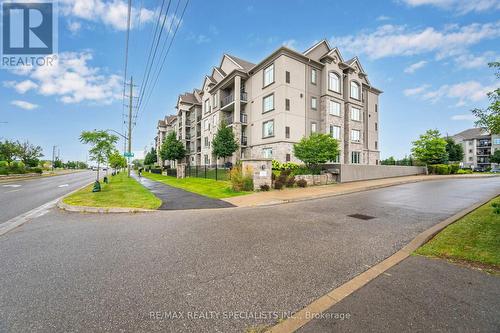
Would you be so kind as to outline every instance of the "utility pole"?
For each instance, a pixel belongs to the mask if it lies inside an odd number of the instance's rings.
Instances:
[[[129,103],[129,111],[128,132],[128,177],[130,177],[131,170],[130,165],[131,148],[132,138],[132,119],[133,99],[133,77],[131,76],[130,84]]]
[[[54,171],[55,155],[55,150],[57,146],[55,145],[53,146],[52,155],[52,171]]]

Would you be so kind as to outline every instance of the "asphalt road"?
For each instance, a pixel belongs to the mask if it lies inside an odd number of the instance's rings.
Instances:
[[[285,316],[302,308],[319,297],[396,252],[422,231],[465,208],[500,192],[500,178],[431,181],[404,185],[335,197],[268,207],[219,209],[194,211],[165,211],[148,214],[114,215],[75,214],[54,210],[0,237],[0,253],[2,290],[0,294],[0,331],[83,331],[242,332],[248,327],[277,322],[275,316]],[[372,220],[360,220],[347,216],[356,213],[374,216]],[[454,318],[436,318],[445,322]],[[446,280],[441,280],[442,287],[446,288]]]
[[[40,206],[89,183],[95,178],[95,172],[89,171],[80,172],[62,175],[25,180],[15,180],[8,182],[0,183],[0,224]]]

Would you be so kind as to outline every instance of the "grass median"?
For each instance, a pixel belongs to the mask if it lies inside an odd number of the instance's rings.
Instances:
[[[210,179],[191,177],[180,179],[170,176],[155,174],[147,172],[143,172],[143,176],[149,179],[191,192],[212,198],[219,199],[239,196],[251,193],[252,192],[236,192],[231,189],[231,183],[228,181],[218,181]]]
[[[101,192],[92,193],[93,184],[82,189],[65,198],[63,202],[70,205],[106,208],[114,208],[112,207],[127,208],[156,209],[161,205],[161,200],[156,197],[148,190],[132,178],[127,177],[126,173],[123,172],[115,176],[109,176],[109,184],[105,184],[101,181]]]
[[[480,207],[446,228],[438,234],[426,244],[417,250],[416,254],[447,259],[468,264],[496,272],[500,272],[500,214],[495,214],[492,205],[494,203],[500,204],[500,196]]]

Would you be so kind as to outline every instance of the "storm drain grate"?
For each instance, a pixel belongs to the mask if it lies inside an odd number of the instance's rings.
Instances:
[[[370,220],[375,218],[376,217],[362,214],[350,214],[352,215],[347,215],[350,217],[363,220]]]

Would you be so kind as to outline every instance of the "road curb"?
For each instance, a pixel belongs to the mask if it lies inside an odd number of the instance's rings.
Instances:
[[[450,179],[470,179],[500,177],[495,175],[486,175],[482,176],[476,176],[472,177],[468,176],[455,176],[452,178],[445,178],[447,177],[428,179],[408,180],[387,184],[374,185],[362,188],[349,190],[333,193],[318,195],[314,195],[300,198],[292,199],[274,200],[263,203],[253,205],[249,205],[235,206],[238,208],[261,207],[272,206],[290,203],[301,202],[332,197],[361,192],[378,189],[407,184],[409,184],[427,181],[434,181]],[[227,201],[228,202],[234,204],[233,202]]]
[[[389,257],[362,273],[347,282],[325,294],[294,314],[293,316],[268,329],[265,333],[282,333],[295,332],[309,322],[314,319],[315,315],[320,314],[361,288],[380,275],[392,267],[396,265],[408,257],[421,246],[427,242],[443,229],[478,208],[486,204],[493,199],[500,195],[496,194],[488,199],[475,204],[461,211],[428,229],[419,234],[411,241],[401,249]]]

